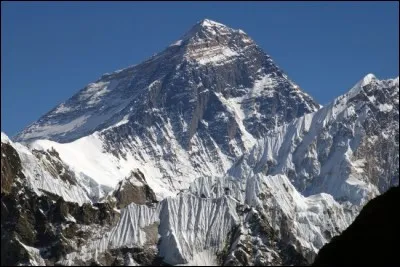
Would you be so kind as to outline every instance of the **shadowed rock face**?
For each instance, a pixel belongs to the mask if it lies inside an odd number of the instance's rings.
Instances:
[[[21,161],[18,154],[12,146],[6,143],[1,143],[1,193],[9,194],[15,178],[18,177],[23,177],[21,163]]]
[[[142,205],[150,205],[158,202],[154,193],[152,189],[148,185],[143,174],[140,170],[136,169],[131,173],[131,176],[118,183],[117,189],[116,189],[113,194],[117,201],[117,208],[121,209],[130,204],[131,203]]]
[[[385,193],[368,202],[364,207],[353,223],[340,235],[335,237],[320,250],[312,266],[362,266],[373,265],[380,266],[388,264],[398,266],[400,262],[398,255],[398,243],[400,236],[399,226],[400,220],[398,213],[400,206],[400,188],[397,186],[390,189]]]
[[[297,242],[294,237],[290,234],[291,230],[289,229],[288,218],[282,216],[282,236],[272,226],[271,218],[269,218],[262,213],[254,213],[248,208],[237,206],[238,213],[246,218],[247,234],[239,227],[233,228],[229,243],[218,256],[221,266],[265,266],[272,265],[279,266],[283,265],[285,266],[289,265],[302,266],[308,265],[307,259],[293,246]]]
[[[87,242],[91,232],[90,228],[105,227],[115,224],[118,220],[119,214],[113,210],[112,203],[101,203],[91,204],[87,203],[80,206],[75,203],[65,202],[62,197],[54,195],[49,191],[39,196],[29,188],[26,178],[22,172],[21,160],[16,150],[10,144],[1,142],[1,149],[2,154],[1,163],[1,265],[10,265],[27,264],[33,259],[39,264],[52,265],[63,256],[78,249],[80,243]],[[42,161],[43,167],[55,171],[59,171],[65,167],[53,157],[49,157],[49,153],[54,153],[51,151],[38,153],[45,156],[45,160]],[[40,248],[40,255],[36,259],[31,250],[25,246]]]

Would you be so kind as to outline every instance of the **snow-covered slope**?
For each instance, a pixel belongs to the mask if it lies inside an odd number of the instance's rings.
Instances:
[[[87,192],[83,186],[81,181],[78,181],[67,165],[60,160],[57,154],[54,150],[40,151],[31,150],[19,143],[15,143],[10,140],[7,135],[1,132],[1,146],[10,145],[17,152],[21,161],[22,173],[28,185],[36,194],[41,195],[44,193],[48,193],[57,195],[63,197],[66,201],[75,202],[79,204],[88,203],[92,203]],[[8,155],[2,152],[2,157],[6,158]],[[17,177],[20,179],[23,177]]]
[[[347,93],[337,98],[330,104],[316,112],[303,116],[267,135],[245,156],[239,159],[229,171],[229,174],[238,177],[247,177],[259,172],[266,175],[285,174],[300,193],[306,196],[323,192],[331,194],[335,199],[360,204],[379,193],[399,183],[398,173],[399,169],[398,159],[399,139],[399,86],[398,79],[380,80],[369,74],[358,83]]]
[[[399,183],[399,124],[398,79],[380,80],[370,73],[345,94],[322,108],[288,78],[258,46],[243,32],[209,20],[203,20],[195,25],[177,41],[145,62],[101,77],[18,134],[13,143],[2,133],[2,142],[9,144],[17,151],[30,188],[39,195],[46,192],[63,197],[69,204],[58,200],[57,205],[67,205],[69,209],[62,208],[64,221],[54,229],[75,229],[79,234],[62,240],[68,248],[56,257],[42,253],[50,262],[68,265],[79,264],[187,264],[214,263],[232,265],[293,265],[310,263],[321,247],[350,224],[366,201]],[[121,214],[116,222],[113,214]]]

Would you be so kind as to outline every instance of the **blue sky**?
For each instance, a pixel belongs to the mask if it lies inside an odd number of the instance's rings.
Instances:
[[[110,72],[138,63],[163,49],[176,40],[198,21],[206,17],[234,28],[240,28],[250,35],[301,88],[312,96],[321,104],[325,104],[346,91],[366,74],[373,73],[380,78],[397,77],[399,72],[399,2],[169,2],[2,2],[1,11],[1,130],[12,136],[81,89],[87,84],[99,78],[103,73]]]

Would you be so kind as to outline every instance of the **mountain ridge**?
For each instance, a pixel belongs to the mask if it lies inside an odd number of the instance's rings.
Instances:
[[[104,75],[95,82],[90,84],[66,102],[70,102],[76,106],[74,110],[80,107],[79,102],[75,104],[73,100],[80,101],[90,107],[85,109],[89,111],[91,107],[99,107],[101,113],[102,109],[123,110],[125,106],[129,105],[129,102],[123,101],[127,96],[128,91],[126,93],[122,92],[115,92],[115,86],[128,86],[136,81],[130,78],[137,68],[142,72],[149,67],[153,68],[155,67],[160,69],[162,73],[152,75],[161,76],[163,80],[163,74],[172,75],[176,72],[175,67],[165,68],[161,65],[168,61],[174,61],[171,65],[175,64],[179,66],[196,64],[187,71],[189,71],[197,65],[211,65],[210,69],[221,60],[226,61],[227,57],[216,57],[219,52],[225,53],[228,58],[233,57],[235,59],[240,57],[240,50],[249,48],[248,37],[244,32],[224,26],[223,30],[228,33],[209,34],[209,26],[210,20],[204,20],[194,26],[187,34],[189,34],[187,41],[193,41],[186,44],[182,44],[178,47],[169,47],[152,57],[139,64],[110,74]],[[13,140],[18,141],[24,141],[24,138],[28,140],[30,135],[34,139],[40,138],[40,134],[36,136],[29,133],[29,129],[37,127],[42,128],[42,132],[46,133],[47,124],[54,125],[53,128],[60,127],[59,131],[72,130],[74,126],[87,123],[93,121],[87,128],[96,128],[101,129],[101,125],[98,120],[110,119],[115,114],[109,114],[99,118],[95,118],[86,122],[86,118],[82,116],[74,120],[58,115],[68,113],[72,108],[67,103],[63,103],[58,106],[29,127],[17,135]],[[277,72],[278,75],[283,76],[282,71],[276,67],[272,61],[255,43],[251,42],[250,48],[254,46],[253,54],[258,57],[265,58],[264,66],[268,66],[268,72]],[[157,83],[159,79],[150,79],[143,77],[146,80],[140,79],[133,90],[128,90],[135,94],[140,93],[146,93],[142,91],[147,84],[149,88],[157,88]],[[114,96],[106,100],[116,101],[115,105],[96,105],[105,97],[113,91]],[[54,117],[60,117],[59,126],[54,123]],[[122,75],[123,80],[121,85],[119,79],[111,79]],[[316,108],[311,99],[309,101],[311,105],[310,109]],[[245,81],[249,87],[255,81]],[[205,40],[199,37],[204,37],[204,31],[208,34]],[[202,81],[202,77],[195,78],[198,83]],[[242,64],[248,64],[245,59],[241,59]],[[42,135],[42,137],[52,138],[51,135]],[[239,77],[241,79],[249,79],[245,76]],[[290,80],[288,86],[294,86]],[[210,61],[210,57],[218,60]],[[195,60],[199,55],[201,60]],[[270,81],[267,78],[261,82]],[[74,137],[67,140],[72,140],[77,139]],[[42,120],[43,127],[39,125]],[[205,51],[211,51],[211,54],[208,52],[204,54]],[[129,97],[134,100],[134,95]],[[63,120],[69,122],[63,124]],[[87,130],[89,134],[93,130]],[[215,82],[209,81],[210,85]],[[286,80],[285,75],[282,81]],[[180,52],[184,46],[184,51]],[[204,86],[210,87],[206,83]],[[217,88],[217,92],[222,89]],[[215,46],[215,49],[210,49]],[[109,83],[114,81],[114,84]],[[146,69],[139,69],[142,67]],[[92,116],[96,117],[94,113]]]

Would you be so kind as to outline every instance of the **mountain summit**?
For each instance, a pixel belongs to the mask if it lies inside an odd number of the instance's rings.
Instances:
[[[180,41],[185,42],[203,42],[212,41],[223,42],[233,37],[239,38],[246,39],[248,44],[252,43],[249,37],[241,30],[236,30],[229,27],[220,23],[207,19],[203,19],[196,24],[185,34],[183,36]]]
[[[235,30],[217,22],[206,19],[204,19],[191,28],[181,39],[174,43],[176,45],[178,44],[185,47],[185,57],[196,61],[201,64],[215,64],[238,56],[255,44],[242,30]]]
[[[160,117],[169,117],[173,122],[181,121],[180,125],[174,127],[177,134],[185,137],[181,144],[187,147],[202,121],[213,123],[220,118],[224,118],[223,123],[229,122],[235,130],[230,130],[229,139],[234,138],[241,147],[243,136],[259,137],[271,129],[306,113],[315,111],[319,106],[285,75],[263,51],[241,30],[235,30],[216,22],[206,19],[196,24],[177,42],[148,60],[138,65],[102,76],[99,80],[86,86],[74,96],[45,115],[16,136],[17,141],[31,141],[37,139],[48,139],[60,142],[69,142],[98,131],[119,125],[126,121],[139,121],[145,119],[149,122]],[[215,140],[217,144],[221,144],[222,140]]]

